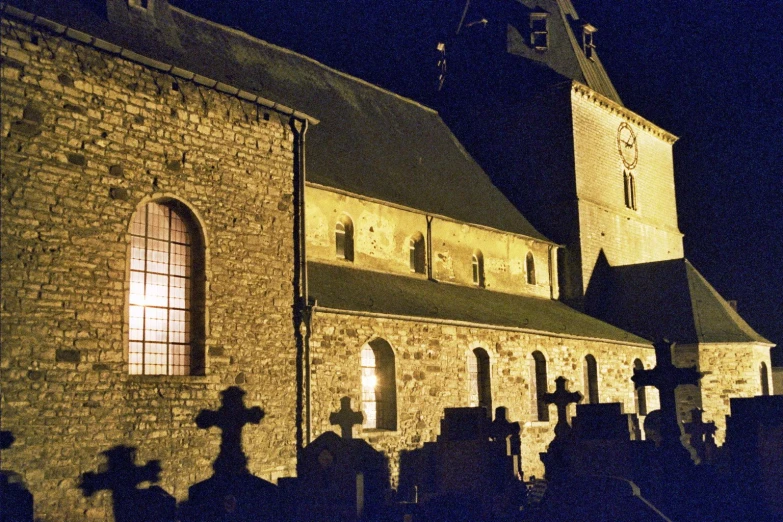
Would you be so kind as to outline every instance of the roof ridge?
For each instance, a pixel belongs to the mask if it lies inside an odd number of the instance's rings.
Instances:
[[[436,110],[421,103],[413,99],[404,96],[360,78],[336,69],[310,57],[267,41],[236,28],[227,26],[199,16],[176,6],[170,4],[170,8],[180,14],[191,18],[199,22],[207,24],[259,44],[270,47],[276,51],[285,53],[307,61],[320,67],[330,72],[397,98],[405,102],[416,106],[434,114],[439,114]]]

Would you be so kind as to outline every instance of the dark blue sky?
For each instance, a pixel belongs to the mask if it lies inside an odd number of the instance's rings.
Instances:
[[[738,300],[740,313],[761,335],[783,345],[783,3],[778,0],[755,1],[717,0],[704,1],[573,0],[580,17],[599,28],[595,37],[598,53],[626,106],[681,138],[675,146],[675,173],[680,229],[685,235],[686,256],[726,299]],[[445,34],[456,28],[465,0],[406,0],[368,2],[364,0],[234,0],[225,3],[208,0],[171,0],[175,5],[312,57],[324,63],[426,103],[436,75],[434,46]],[[783,366],[783,352],[779,353],[777,364]]]

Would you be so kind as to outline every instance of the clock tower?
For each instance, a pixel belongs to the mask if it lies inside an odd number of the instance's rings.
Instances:
[[[455,134],[520,211],[543,233],[562,245],[559,262],[561,299],[578,308],[585,308],[585,297],[601,287],[601,265],[617,266],[683,258],[682,234],[678,231],[674,186],[672,150],[676,137],[625,107],[600,62],[598,28],[579,18],[569,0],[510,0],[506,2],[472,2],[464,18],[488,20],[486,24],[465,28],[445,44],[449,68],[441,89],[440,112]]]

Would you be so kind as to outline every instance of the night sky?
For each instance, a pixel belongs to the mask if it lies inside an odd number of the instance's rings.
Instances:
[[[783,344],[783,3],[779,0],[754,1],[718,0],[709,1],[573,0],[580,17],[598,28],[595,38],[598,53],[626,107],[680,137],[675,147],[675,174],[680,229],[685,235],[685,255],[725,299],[737,300],[740,313],[757,331],[775,343]],[[170,0],[189,11],[314,58],[326,64],[428,104],[437,76],[435,45],[456,29],[465,0],[408,0],[386,1],[344,0],[233,0],[227,3],[210,0]],[[783,350],[775,349],[775,364],[783,366]]]

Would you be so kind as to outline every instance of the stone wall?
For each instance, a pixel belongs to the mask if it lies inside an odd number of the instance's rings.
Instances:
[[[86,500],[77,486],[83,472],[96,471],[105,460],[99,453],[121,444],[138,447],[138,464],[160,458],[163,470],[160,486],[180,500],[187,496],[187,487],[210,476],[219,445],[219,430],[198,430],[193,419],[202,408],[217,409],[221,391],[235,383],[247,391],[246,404],[260,406],[267,413],[260,426],[246,427],[243,438],[251,472],[268,479],[293,473],[295,462],[295,349],[291,315],[293,299],[293,140],[287,117],[199,85],[158,72],[101,51],[4,18],[2,22],[2,93],[0,138],[2,142],[2,203],[1,328],[2,429],[11,431],[17,442],[2,454],[2,467],[20,473],[35,498],[35,515],[41,520],[110,520],[110,497],[106,491]],[[126,310],[130,218],[139,205],[165,196],[183,201],[197,217],[206,241],[206,375],[173,377],[128,375]]]
[[[771,366],[769,346],[747,343],[703,344],[699,345],[699,361],[698,368],[704,375],[700,383],[702,408],[705,410],[704,421],[714,421],[718,430],[715,437],[717,444],[722,444],[725,439],[726,423],[726,416],[730,415],[730,399],[734,398],[758,396],[762,393],[760,364],[765,363],[768,370]]]
[[[538,240],[423,213],[412,209],[405,209],[378,201],[311,185],[306,188],[306,226],[308,258],[328,263],[346,264],[346,260],[335,257],[335,223],[344,216],[350,217],[354,228],[354,265],[360,268],[426,278],[428,273],[416,274],[410,269],[409,242],[412,236],[422,237],[426,245],[428,216],[431,221],[431,252],[426,252],[426,263],[431,266],[432,277],[436,280],[473,286],[472,257],[477,250],[483,255],[484,286],[498,291],[549,298],[553,295],[551,274],[557,270],[549,264],[551,244]],[[526,258],[529,251],[534,257],[534,285],[527,282]]]
[[[554,379],[561,374],[569,379],[571,390],[584,391],[583,359],[589,353],[597,359],[600,400],[604,402],[622,402],[626,412],[635,412],[634,392],[631,380],[634,359],[639,358],[647,369],[656,365],[652,347],[615,344],[597,340],[571,339],[528,332],[352,315],[320,311],[315,308],[310,343],[312,371],[312,413],[313,437],[336,428],[329,424],[329,414],[339,409],[341,396],[351,396],[354,410],[360,406],[360,350],[364,344],[376,338],[383,338],[391,345],[395,358],[398,421],[396,431],[354,429],[358,435],[389,456],[393,477],[399,473],[399,452],[420,447],[425,442],[436,440],[444,407],[468,406],[469,400],[468,358],[474,348],[483,347],[489,355],[493,406],[507,406],[510,420],[523,422],[523,464],[526,475],[543,476],[543,467],[538,457],[552,438],[556,415],[555,407],[550,406],[550,422],[534,421],[535,393],[531,377],[532,353],[538,349],[547,359],[548,391],[554,391]],[[647,393],[649,410],[658,409],[657,391]]]

